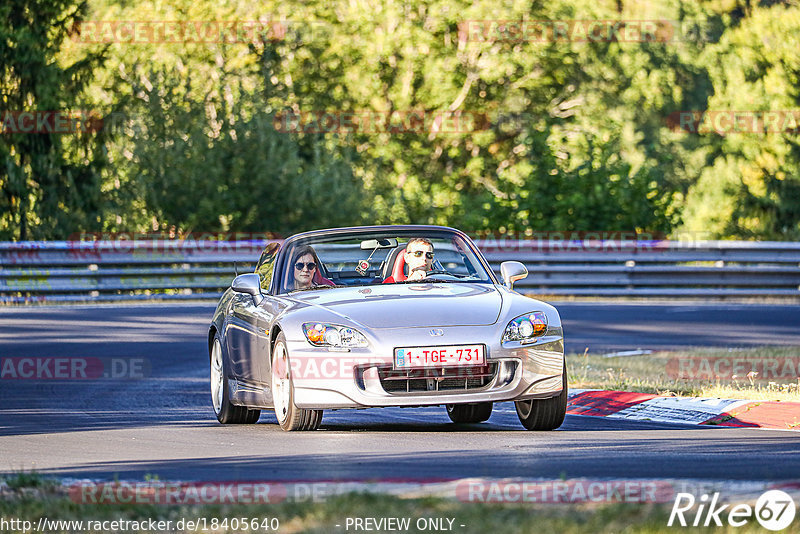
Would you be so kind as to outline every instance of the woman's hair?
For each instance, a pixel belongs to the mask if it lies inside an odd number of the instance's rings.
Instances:
[[[295,281],[294,274],[294,265],[298,262],[300,258],[306,255],[310,255],[312,256],[317,267],[316,268],[315,279],[318,272],[321,277],[320,263],[315,251],[310,245],[305,245],[297,248],[292,255],[292,260],[289,266],[288,272],[289,270],[288,285],[289,289],[294,288]]]

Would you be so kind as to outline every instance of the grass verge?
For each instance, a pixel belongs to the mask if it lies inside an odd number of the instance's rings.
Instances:
[[[800,347],[762,347],[750,349],[713,349],[707,348],[657,352],[649,354],[626,356],[610,356],[588,353],[567,355],[568,374],[571,388],[599,389],[629,391],[667,395],[771,401],[800,401]]]
[[[408,518],[410,528],[395,532],[415,532],[450,531],[465,534],[495,532],[506,534],[535,532],[540,533],[654,533],[675,530],[667,526],[671,505],[645,504],[489,504],[461,502],[439,498],[403,499],[387,495],[351,494],[333,497],[321,502],[288,502],[264,505],[228,505],[172,506],[131,504],[97,505],[78,504],[66,497],[39,491],[33,493],[17,488],[0,500],[0,516],[6,520],[13,518],[36,526],[42,517],[52,520],[83,521],[79,528],[75,524],[58,527],[50,523],[47,532],[80,532],[84,533],[131,532],[130,528],[98,528],[86,521],[171,521],[171,532],[242,532],[317,533],[354,532],[353,524],[347,529],[348,518]],[[758,524],[753,520],[741,528],[724,527],[693,529],[698,532],[754,532]],[[179,520],[196,521],[204,517],[206,528],[178,529]],[[244,529],[241,523],[233,524],[245,518],[255,518],[268,528]],[[155,532],[145,527],[137,532]],[[394,531],[390,529],[373,529],[379,532]],[[228,519],[227,526],[222,526],[224,518]],[[447,528],[430,528],[437,524]]]

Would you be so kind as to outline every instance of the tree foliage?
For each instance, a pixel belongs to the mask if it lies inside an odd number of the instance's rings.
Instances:
[[[603,0],[594,3],[438,0],[260,2],[235,0],[217,5],[182,0],[134,2],[14,0],[2,7],[0,50],[5,75],[0,84],[6,109],[64,109],[80,104],[93,105],[112,119],[101,133],[78,136],[3,135],[0,145],[4,160],[1,232],[12,238],[57,237],[82,230],[270,231],[284,233],[325,226],[378,223],[433,223],[454,225],[469,231],[642,231],[702,233],[702,237],[796,239],[800,236],[799,132],[724,135],[677,130],[669,118],[682,111],[797,109],[798,96],[800,8],[790,2],[688,1],[635,2]],[[285,21],[285,35],[245,42],[89,43],[67,38],[71,25],[82,18],[101,21]],[[648,42],[617,40],[580,41],[465,38],[465,21],[660,20],[675,38]],[[285,132],[274,125],[288,111],[456,114],[482,118],[456,131]]]
[[[5,121],[0,141],[0,239],[47,239],[63,237],[71,231],[96,229],[101,223],[103,206],[101,201],[102,171],[105,165],[105,136],[89,131],[81,131],[69,137],[56,133],[26,133],[10,122],[22,112],[38,113],[33,117],[42,117],[44,112],[58,112],[66,115],[77,115],[88,106],[84,93],[102,56],[102,50],[89,52],[64,63],[55,61],[61,46],[75,24],[87,10],[87,4],[66,0],[9,0],[0,5],[0,97]]]
[[[742,124],[747,133],[712,136],[705,165],[691,188],[684,216],[685,228],[690,231],[704,231],[716,236],[750,239],[800,239],[800,58],[800,8],[775,5],[770,7],[756,7],[721,39],[709,52],[709,69],[715,90],[707,109],[742,111],[749,124]],[[779,120],[757,132],[755,121],[769,111],[778,112]]]

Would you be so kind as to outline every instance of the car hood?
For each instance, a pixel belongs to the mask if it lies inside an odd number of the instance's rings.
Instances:
[[[374,329],[421,327],[491,325],[497,321],[501,310],[502,297],[492,284],[462,283],[415,283],[411,284],[390,284],[315,290],[290,294],[293,300],[311,306],[323,308]]]

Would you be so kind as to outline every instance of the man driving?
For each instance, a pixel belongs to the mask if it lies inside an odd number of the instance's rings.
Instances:
[[[427,272],[432,270],[434,258],[433,245],[431,241],[425,238],[413,238],[407,243],[404,255],[405,264],[408,268],[408,274],[406,281],[424,280],[427,276]],[[382,283],[395,283],[394,276],[390,276]]]

